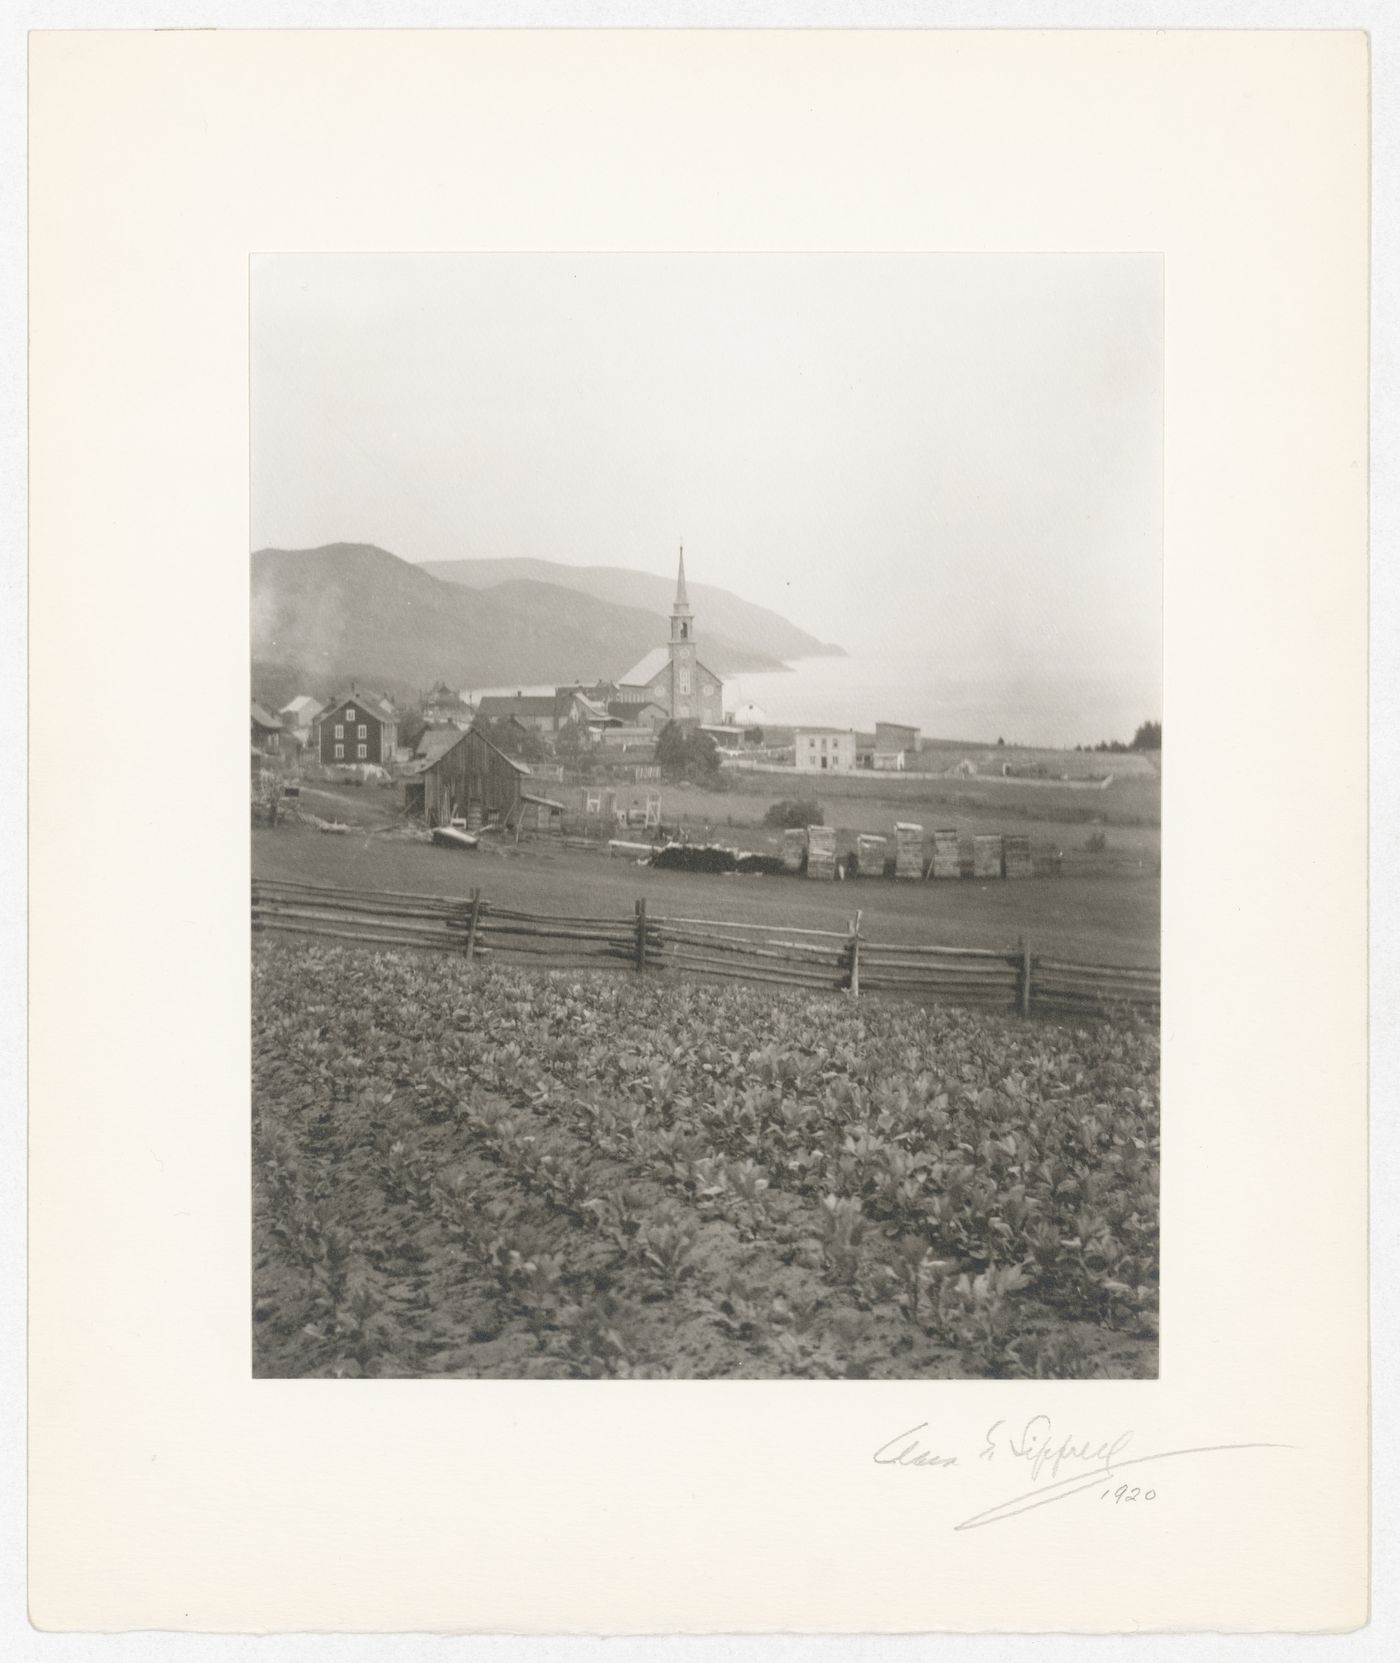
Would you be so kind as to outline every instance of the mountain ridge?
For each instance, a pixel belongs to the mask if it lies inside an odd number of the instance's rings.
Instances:
[[[410,698],[441,680],[453,686],[615,679],[666,638],[666,622],[652,609],[625,604],[517,571],[484,586],[443,579],[427,565],[408,562],[372,543],[336,543],[309,549],[261,548],[251,555],[251,629],[255,687],[275,708],[298,691],[329,697],[352,679],[400,699]],[[710,667],[722,676],[783,666],[772,645],[760,650],[751,641],[703,629],[700,646]],[[760,619],[770,616],[784,626],[788,642],[814,640],[775,615],[753,607]]]
[[[611,565],[569,565],[536,557],[523,556],[422,562],[422,569],[446,581],[483,591],[520,578],[544,581],[615,604],[640,608],[667,622],[674,596],[674,579],[628,567]],[[731,591],[687,577],[687,587],[703,651],[707,643],[718,643],[719,653],[751,653],[780,663],[796,657],[844,656],[844,648],[821,641],[774,610],[747,601]],[[760,668],[755,663],[733,668]]]

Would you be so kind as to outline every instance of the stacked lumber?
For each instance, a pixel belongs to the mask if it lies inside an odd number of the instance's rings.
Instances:
[[[836,875],[836,835],[834,827],[808,827],[807,832],[807,878],[832,881]]]
[[[895,875],[898,880],[919,880],[924,876],[923,853],[923,843],[924,837],[922,825],[911,823],[897,823],[895,827],[896,858]]]
[[[801,872],[807,849],[807,831],[803,828],[789,828],[784,831],[782,849],[782,861],[784,870],[793,873]]]
[[[1030,836],[1007,834],[1004,839],[1004,870],[1007,879],[1027,879],[1034,875]]]
[[[933,856],[929,875],[935,879],[958,879],[961,871],[958,834],[955,829],[939,829],[932,834]]]
[[[973,876],[978,879],[1001,878],[1003,870],[1003,838],[1001,834],[978,834],[973,837]]]
[[[863,878],[876,878],[883,877],[888,839],[883,836],[868,834],[859,834],[857,840],[858,875]]]

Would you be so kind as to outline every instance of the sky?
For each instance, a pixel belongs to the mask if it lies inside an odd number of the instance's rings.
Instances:
[[[1161,714],[1163,267],[1157,255],[654,255],[330,255],[258,256],[252,270],[252,546],[372,542],[409,561],[515,555],[672,573],[682,539],[690,578],[728,588],[858,655],[897,654],[1032,689],[1090,676],[1144,716]]]

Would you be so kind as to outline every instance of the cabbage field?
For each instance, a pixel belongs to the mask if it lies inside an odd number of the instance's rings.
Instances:
[[[509,969],[309,942],[257,942],[253,959],[253,1367],[258,1376],[824,1378],[1155,1377],[1157,1366],[1159,1110],[1157,1029],[1139,1022],[1068,1024],[705,982]]]

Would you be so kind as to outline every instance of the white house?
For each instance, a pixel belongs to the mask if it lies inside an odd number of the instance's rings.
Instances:
[[[854,730],[830,728],[798,728],[795,737],[795,760],[798,771],[815,772],[827,771],[852,772],[856,765],[856,736]]]

